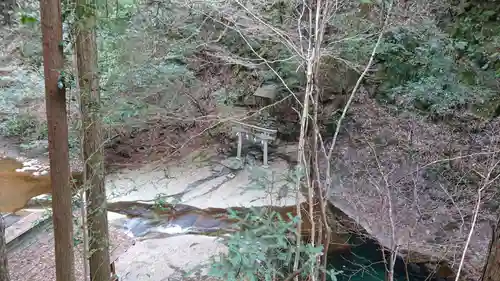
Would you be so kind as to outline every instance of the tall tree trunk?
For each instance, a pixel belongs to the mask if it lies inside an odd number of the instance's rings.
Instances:
[[[104,182],[103,143],[100,112],[101,108],[97,62],[97,49],[95,29],[96,23],[95,17],[96,11],[96,0],[77,0],[77,15],[80,24],[76,39],[77,61],[80,91],[80,102],[83,130],[83,155],[85,162],[86,183],[88,184],[87,197],[87,216],[89,244],[90,281],[109,281],[110,276],[109,237],[106,202],[106,195]]]
[[[5,222],[3,217],[0,213],[0,281],[10,281],[10,277],[8,269],[8,259],[6,246],[5,233]]]
[[[500,281],[500,215],[497,220],[496,224],[493,228],[492,242],[491,240],[486,264],[483,272],[482,281]]]
[[[72,203],[72,193],[69,182],[70,176],[69,160],[68,127],[65,86],[62,71],[64,65],[62,29],[61,10],[60,0],[40,0],[41,23],[43,42],[43,54],[46,100],[46,111],[48,126],[48,134],[50,166],[50,176],[52,187],[52,202],[55,248],[55,257],[56,281],[75,281],[74,266]]]

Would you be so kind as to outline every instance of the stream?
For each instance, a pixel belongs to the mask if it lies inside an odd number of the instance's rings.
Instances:
[[[135,202],[115,202],[109,204],[110,210],[129,216],[123,222],[122,228],[131,236],[141,240],[158,239],[187,234],[212,235],[220,235],[224,233],[239,231],[230,225],[232,225],[226,215],[221,215],[228,209],[214,208],[202,209],[183,204],[178,204],[173,207],[169,206],[163,211],[158,211],[152,205]],[[362,239],[354,234],[349,242],[352,246],[351,250],[345,253],[329,254],[329,269],[334,269],[338,274],[335,281],[386,281],[386,266],[384,262],[384,257],[377,242],[370,239]],[[407,264],[398,256],[394,269],[394,281],[442,281],[446,280],[433,277],[431,273],[424,265],[412,263]],[[237,209],[241,211],[242,207]]]
[[[135,183],[125,183],[123,179],[114,179],[126,187],[130,185],[141,186],[141,190],[137,190],[137,194],[119,201],[109,203],[109,211],[127,216],[118,220],[109,222],[117,225],[130,236],[138,240],[158,239],[189,234],[208,235],[219,235],[221,231],[230,232],[237,231],[228,220],[226,216],[206,215],[224,212],[236,202],[250,202],[243,204],[247,206],[256,200],[254,193],[252,198],[242,196],[244,192],[238,192],[235,187],[248,182],[248,175],[242,177],[242,172],[247,172],[245,168],[239,168],[235,169],[227,165],[219,165],[216,170],[212,167],[191,169],[179,173],[179,179],[175,186],[183,188],[173,190],[169,187],[166,193],[178,201],[182,201],[185,195],[195,193],[196,196],[189,196],[193,205],[181,204],[176,204],[176,210],[165,211],[165,214],[159,216],[152,213],[152,209],[141,203],[136,204],[138,198],[154,198],[153,194],[157,194],[158,190],[148,190],[147,180],[141,184]],[[386,270],[383,256],[378,245],[375,241],[355,238],[351,244],[355,244],[349,252],[329,256],[328,268],[340,272],[336,276],[336,281],[381,281],[386,280]],[[443,281],[443,279],[428,277],[430,272],[421,265],[417,264],[405,264],[401,258],[396,261],[394,281]],[[129,176],[141,182],[140,177],[153,178],[152,172],[132,174]],[[6,215],[5,218],[7,226],[14,224],[20,217],[13,215]],[[284,161],[276,169],[281,172],[286,171],[289,164]],[[37,236],[40,230],[33,229],[26,238]],[[193,178],[192,174],[199,176]],[[280,162],[276,160],[272,162]]]

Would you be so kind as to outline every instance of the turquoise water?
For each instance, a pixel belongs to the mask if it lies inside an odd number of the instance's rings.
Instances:
[[[352,252],[341,255],[329,255],[329,267],[342,272],[337,274],[337,281],[386,281],[386,269],[382,252],[377,244],[373,241],[363,241],[358,240],[356,244],[353,248]],[[397,259],[395,266],[395,272],[394,281],[437,281],[433,278],[428,278],[429,274],[423,268],[416,264],[406,265],[402,259]]]

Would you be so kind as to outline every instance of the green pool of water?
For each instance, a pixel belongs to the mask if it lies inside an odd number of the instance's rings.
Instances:
[[[383,255],[378,244],[373,241],[362,241],[356,238],[353,244],[355,245],[350,253],[339,255],[331,255],[329,258],[329,269],[334,269],[339,273],[336,275],[337,281],[386,281],[386,267]],[[444,281],[434,278],[429,278],[429,273],[422,267],[416,264],[408,265],[400,258],[396,261],[395,268],[395,272],[394,281]]]

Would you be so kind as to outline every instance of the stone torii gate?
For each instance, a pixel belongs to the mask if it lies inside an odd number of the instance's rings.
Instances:
[[[276,139],[277,130],[269,129],[245,123],[232,120],[233,126],[232,131],[238,136],[237,157],[239,159],[241,159],[241,153],[242,149],[243,139],[251,140],[255,143],[260,142],[263,150],[263,164],[266,168],[268,165],[268,143]]]

